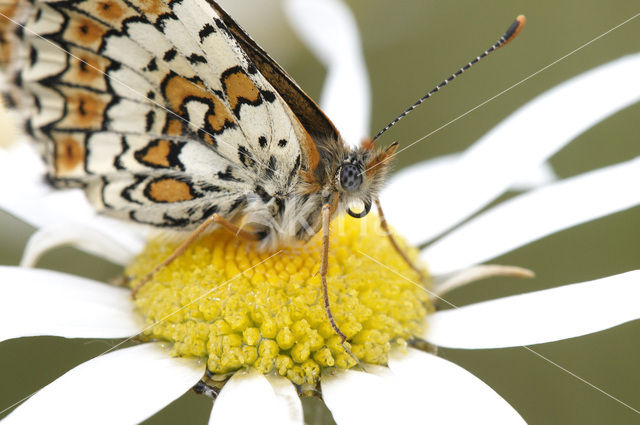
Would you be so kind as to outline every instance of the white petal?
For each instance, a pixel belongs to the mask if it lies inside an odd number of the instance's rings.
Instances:
[[[0,208],[33,225],[37,222],[40,212],[35,208],[38,200],[52,192],[52,188],[44,182],[45,171],[43,162],[38,156],[33,147],[25,142],[16,142],[6,149],[0,149],[0,179],[6,183],[0,186]],[[46,216],[41,218],[46,221]]]
[[[80,225],[69,225],[39,228],[29,239],[25,248],[21,262],[21,267],[33,267],[44,253],[54,248],[66,245],[72,245],[102,257],[117,264],[127,264],[137,254],[128,246],[122,245],[120,240],[111,238],[111,236],[91,227]]]
[[[563,286],[555,288],[483,302],[455,309],[437,312],[429,317],[428,330],[423,337],[435,345],[454,348],[477,349],[519,346],[550,342],[583,335],[607,329],[640,318],[640,310],[637,303],[640,298],[640,271],[634,271],[592,281]]]
[[[37,206],[44,209],[46,215],[53,214],[53,219],[41,220],[42,215],[38,216],[40,222],[33,224],[38,227],[42,227],[47,224],[54,226],[71,224],[94,228],[99,232],[109,236],[116,243],[123,246],[127,246],[130,252],[138,253],[142,250],[150,233],[150,229],[146,226],[114,219],[98,214],[88,201],[84,193],[78,189],[71,190],[57,190],[40,200]],[[95,247],[88,251],[100,256],[99,247]],[[123,264],[130,263],[131,258]],[[114,257],[119,253],[112,253]],[[78,247],[82,249],[87,248],[82,246]]]
[[[444,300],[443,295],[455,289],[465,285],[492,277],[510,277],[525,278],[529,279],[535,277],[535,273],[528,269],[515,266],[511,266],[492,264],[483,264],[474,266],[467,268],[443,278],[435,278],[433,292],[438,298]]]
[[[413,236],[412,229],[414,217],[411,205],[407,203],[407,189],[431,182],[443,182],[455,167],[463,154],[457,153],[448,155],[439,156],[405,168],[392,175],[389,179],[380,196],[383,208],[389,222],[395,227],[399,229],[402,235],[408,238],[411,243],[418,244],[423,240],[422,236],[417,233]],[[514,182],[510,190],[529,190],[555,181],[557,178],[553,169],[549,163],[543,163]]]
[[[116,338],[127,337],[137,334],[142,328],[134,311],[134,306],[126,289],[114,287],[87,279],[52,271],[14,267],[0,266],[0,324],[0,341],[20,337],[42,335],[53,335],[71,338]]]
[[[371,100],[369,80],[356,22],[350,10],[341,0],[288,0],[286,10],[291,24],[300,37],[327,68],[328,72],[321,98],[321,108],[334,123],[348,144],[357,145],[369,134],[370,106]]]
[[[603,65],[580,75],[542,94],[519,109],[475,143],[448,173],[437,180],[412,182],[411,187],[420,187],[419,191],[412,196],[409,204],[405,199],[400,204],[405,211],[392,223],[415,244],[430,240],[465,219],[485,206],[523,177],[531,172],[561,148],[591,127],[620,110],[640,100],[640,80],[635,76],[640,75],[640,54],[633,54]],[[398,189],[406,199],[407,185]]]
[[[220,394],[215,401],[208,424],[246,424],[255,423],[279,425],[294,424],[304,424],[302,407],[296,391],[291,383],[280,377],[270,377],[269,379],[253,370],[245,372],[237,372],[224,386]]]
[[[347,370],[345,371],[336,371],[334,375],[324,375],[321,380],[323,399],[327,407],[331,410],[333,417],[337,424],[344,425],[353,425],[366,424],[370,425],[381,424],[410,423],[428,412],[422,404],[419,416],[412,418],[412,413],[417,413],[415,409],[407,410],[412,406],[406,406],[403,399],[404,390],[397,388],[393,379],[389,372],[376,374],[369,372]]]
[[[524,191],[552,183],[558,179],[556,174],[550,163],[546,162],[541,164],[537,167],[527,174],[523,175],[511,185],[510,190],[520,191]]]
[[[640,181],[640,158],[607,167],[558,182],[514,198],[495,207],[469,221],[434,243],[422,251],[422,258],[429,265],[431,273],[437,275],[449,273],[492,258],[558,231],[635,206],[640,204],[640,193],[636,183]]]
[[[409,348],[407,353],[401,356],[395,354],[389,361],[389,368],[385,371],[380,368],[365,366],[368,372],[350,371],[340,371],[331,376],[324,376],[321,381],[323,398],[337,423],[341,425],[359,424],[422,423],[447,424],[480,423],[523,423],[517,412],[488,386],[465,370],[447,361]]]
[[[406,354],[396,353],[389,359],[389,367],[404,390],[402,396],[410,398],[409,402],[420,407],[426,423],[443,424],[524,424],[525,422],[513,408],[492,389],[479,379],[459,366],[441,358],[410,348]],[[414,423],[418,416],[413,419]]]
[[[304,424],[304,417],[302,405],[297,390],[289,380],[278,375],[268,375],[267,379],[271,385],[276,396],[274,403],[280,405],[279,409],[282,413],[286,412],[286,417],[283,416],[278,418],[279,419],[278,423]]]
[[[0,149],[0,180],[12,183],[0,185],[0,208],[38,228],[45,226],[66,226],[78,224],[93,228],[105,234],[122,246],[127,246],[131,252],[139,252],[144,245],[146,231],[144,227],[129,224],[97,215],[94,209],[88,202],[84,194],[80,189],[56,190],[46,183],[44,165],[31,145],[25,142],[19,142],[6,149]],[[104,247],[85,244],[81,248],[100,256]],[[110,259],[116,258],[122,253],[108,253]]]
[[[149,417],[179,397],[197,383],[204,373],[204,366],[193,360],[172,358],[156,343],[149,343],[111,352],[88,361],[76,367],[42,389],[20,406],[4,420],[1,424],[26,424],[49,423],[80,424],[136,424]]]

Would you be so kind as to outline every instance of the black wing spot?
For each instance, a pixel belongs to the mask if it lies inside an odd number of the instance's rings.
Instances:
[[[206,65],[207,61],[206,58],[204,56],[194,53],[187,57],[187,59],[190,63],[194,65],[197,63],[205,63]]]
[[[39,96],[36,96],[32,99],[34,99],[34,105],[36,109],[36,111],[41,112],[42,108],[41,102]]]
[[[150,110],[146,115],[146,126],[145,128],[148,133],[152,128],[154,121],[155,116],[155,112],[152,110]]]
[[[265,136],[260,136],[258,141],[261,148],[265,148],[267,145],[267,140]]]
[[[35,135],[31,119],[26,119],[22,127],[26,134],[30,135],[30,136],[34,137]]]
[[[2,93],[3,105],[5,105],[6,108],[14,108],[17,106],[16,103],[12,97],[7,93]]]
[[[37,62],[38,58],[38,51],[34,48],[32,47],[30,50],[30,65],[32,66]],[[83,63],[81,60],[81,67]]]
[[[216,205],[210,205],[212,206],[208,207],[203,211],[202,216],[203,219],[209,217],[215,213],[218,212],[218,206]]]
[[[225,171],[226,172],[218,172],[217,175],[220,180],[226,181],[230,181],[241,182],[242,180],[232,175],[232,167],[228,166]]]
[[[282,148],[286,147],[286,146],[288,142],[286,139],[281,139],[280,141],[279,139],[278,146]]]
[[[258,185],[254,188],[255,193],[256,193],[261,199],[265,204],[273,197],[268,193],[266,191],[262,186]]]
[[[222,189],[218,186],[206,183],[204,183],[199,185],[199,189],[200,189],[207,192],[215,193],[222,192]]]
[[[252,75],[257,73],[257,69],[255,65],[253,64],[249,64],[248,69],[247,67],[247,72]]]
[[[250,152],[244,146],[240,145],[238,148],[238,155],[240,160],[243,165],[247,168],[253,167],[255,165],[255,161],[252,156]]]
[[[176,15],[172,11],[170,12],[159,15],[154,24],[153,22],[154,27],[158,29],[159,31],[164,32],[166,29],[167,22],[172,21],[177,21],[178,19]],[[173,9],[177,5],[181,3],[180,1],[174,0],[170,2],[168,2],[169,6]],[[134,16],[132,19],[145,19]]]
[[[270,179],[272,178],[277,166],[277,161],[275,157],[274,156],[270,156],[269,163],[264,175],[265,179]]]
[[[157,61],[156,63],[156,58],[154,58],[150,60],[146,67],[146,70],[152,72],[158,70]]]
[[[21,72],[17,73],[16,73],[14,77],[14,84],[17,86],[21,86],[23,81],[22,74]],[[38,97],[35,97],[35,99],[38,99]]]
[[[300,155],[298,155],[295,162],[293,167],[288,177],[287,184],[290,185],[297,173],[300,166],[301,160],[301,159]]]
[[[199,32],[200,43],[201,42],[203,42],[205,38],[212,34],[216,32],[215,28],[210,24],[208,22]]]
[[[155,99],[155,94],[152,90],[148,91],[146,95],[148,99],[152,100]]]
[[[163,58],[164,61],[167,62],[172,61],[175,57],[177,54],[177,50],[174,48],[172,48],[164,53]]]
[[[270,103],[272,103],[275,101],[276,97],[274,93],[270,91],[262,91],[262,95],[265,100]]]

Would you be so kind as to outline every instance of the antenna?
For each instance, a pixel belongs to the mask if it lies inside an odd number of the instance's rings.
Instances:
[[[495,44],[461,68],[422,97],[386,126],[380,131],[376,135],[373,139],[374,141],[412,111],[453,80],[489,54],[513,40],[524,26],[526,19],[524,15],[519,15],[507,30]]]

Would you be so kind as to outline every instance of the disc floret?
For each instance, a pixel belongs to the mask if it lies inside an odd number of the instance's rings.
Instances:
[[[141,339],[172,342],[172,353],[177,356],[205,358],[210,373],[227,374],[251,366],[261,373],[278,373],[299,385],[316,383],[322,371],[328,368],[348,369],[360,362],[385,365],[390,349],[421,333],[425,315],[433,309],[426,292],[419,284],[417,274],[397,255],[380,229],[376,216],[360,220],[347,217],[333,220],[328,282],[331,306],[336,321],[350,341],[343,345],[329,323],[323,306],[320,280],[317,273],[321,254],[321,239],[317,236],[306,244],[271,252],[256,251],[255,246],[224,231],[217,231],[202,238],[168,266],[159,271],[138,293],[135,302],[147,325]],[[142,277],[170,254],[178,244],[155,238],[127,270],[129,276]],[[410,257],[415,260],[417,252],[409,248]]]

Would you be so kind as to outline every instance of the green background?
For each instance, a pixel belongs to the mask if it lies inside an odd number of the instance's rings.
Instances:
[[[349,0],[361,31],[373,92],[372,133],[380,128],[435,84],[493,43],[519,13],[527,15],[527,25],[514,44],[490,57],[407,118],[383,138],[384,143],[396,140],[405,145],[428,133],[638,13],[640,4],[637,0],[486,1],[408,1]],[[527,282],[496,278],[449,293],[448,300],[459,305],[611,275],[638,268],[640,250],[639,207],[555,234],[498,258],[493,262],[518,265],[536,270],[537,277]],[[567,424],[640,423],[639,415],[522,348],[471,351],[442,349],[439,355],[468,369],[502,395],[531,424]],[[640,51],[640,21],[639,17],[444,129],[399,156],[399,167],[444,154],[463,150],[519,106],[562,81],[605,62]],[[536,351],[635,408],[640,408],[640,320],[596,334],[534,347]],[[106,351],[115,341],[39,337],[10,340],[0,344],[0,410],[32,393],[76,365]],[[237,0],[228,6],[233,16],[316,98],[319,94],[325,71],[293,36],[276,1]],[[632,158],[639,155],[640,105],[635,105],[609,118],[582,135],[549,160],[560,177],[566,177]],[[105,280],[118,276],[121,268],[68,247],[47,254],[38,266]],[[152,418],[148,423],[206,423],[211,404],[209,399],[189,393]],[[0,212],[0,261],[4,264],[17,264],[32,227]],[[329,423],[333,419],[317,400],[306,400],[308,423]],[[407,191],[407,207],[411,208],[411,198],[420,195]],[[425,424],[428,420],[428,400],[425,400]],[[603,310],[617,308],[613,305],[602,305]]]

